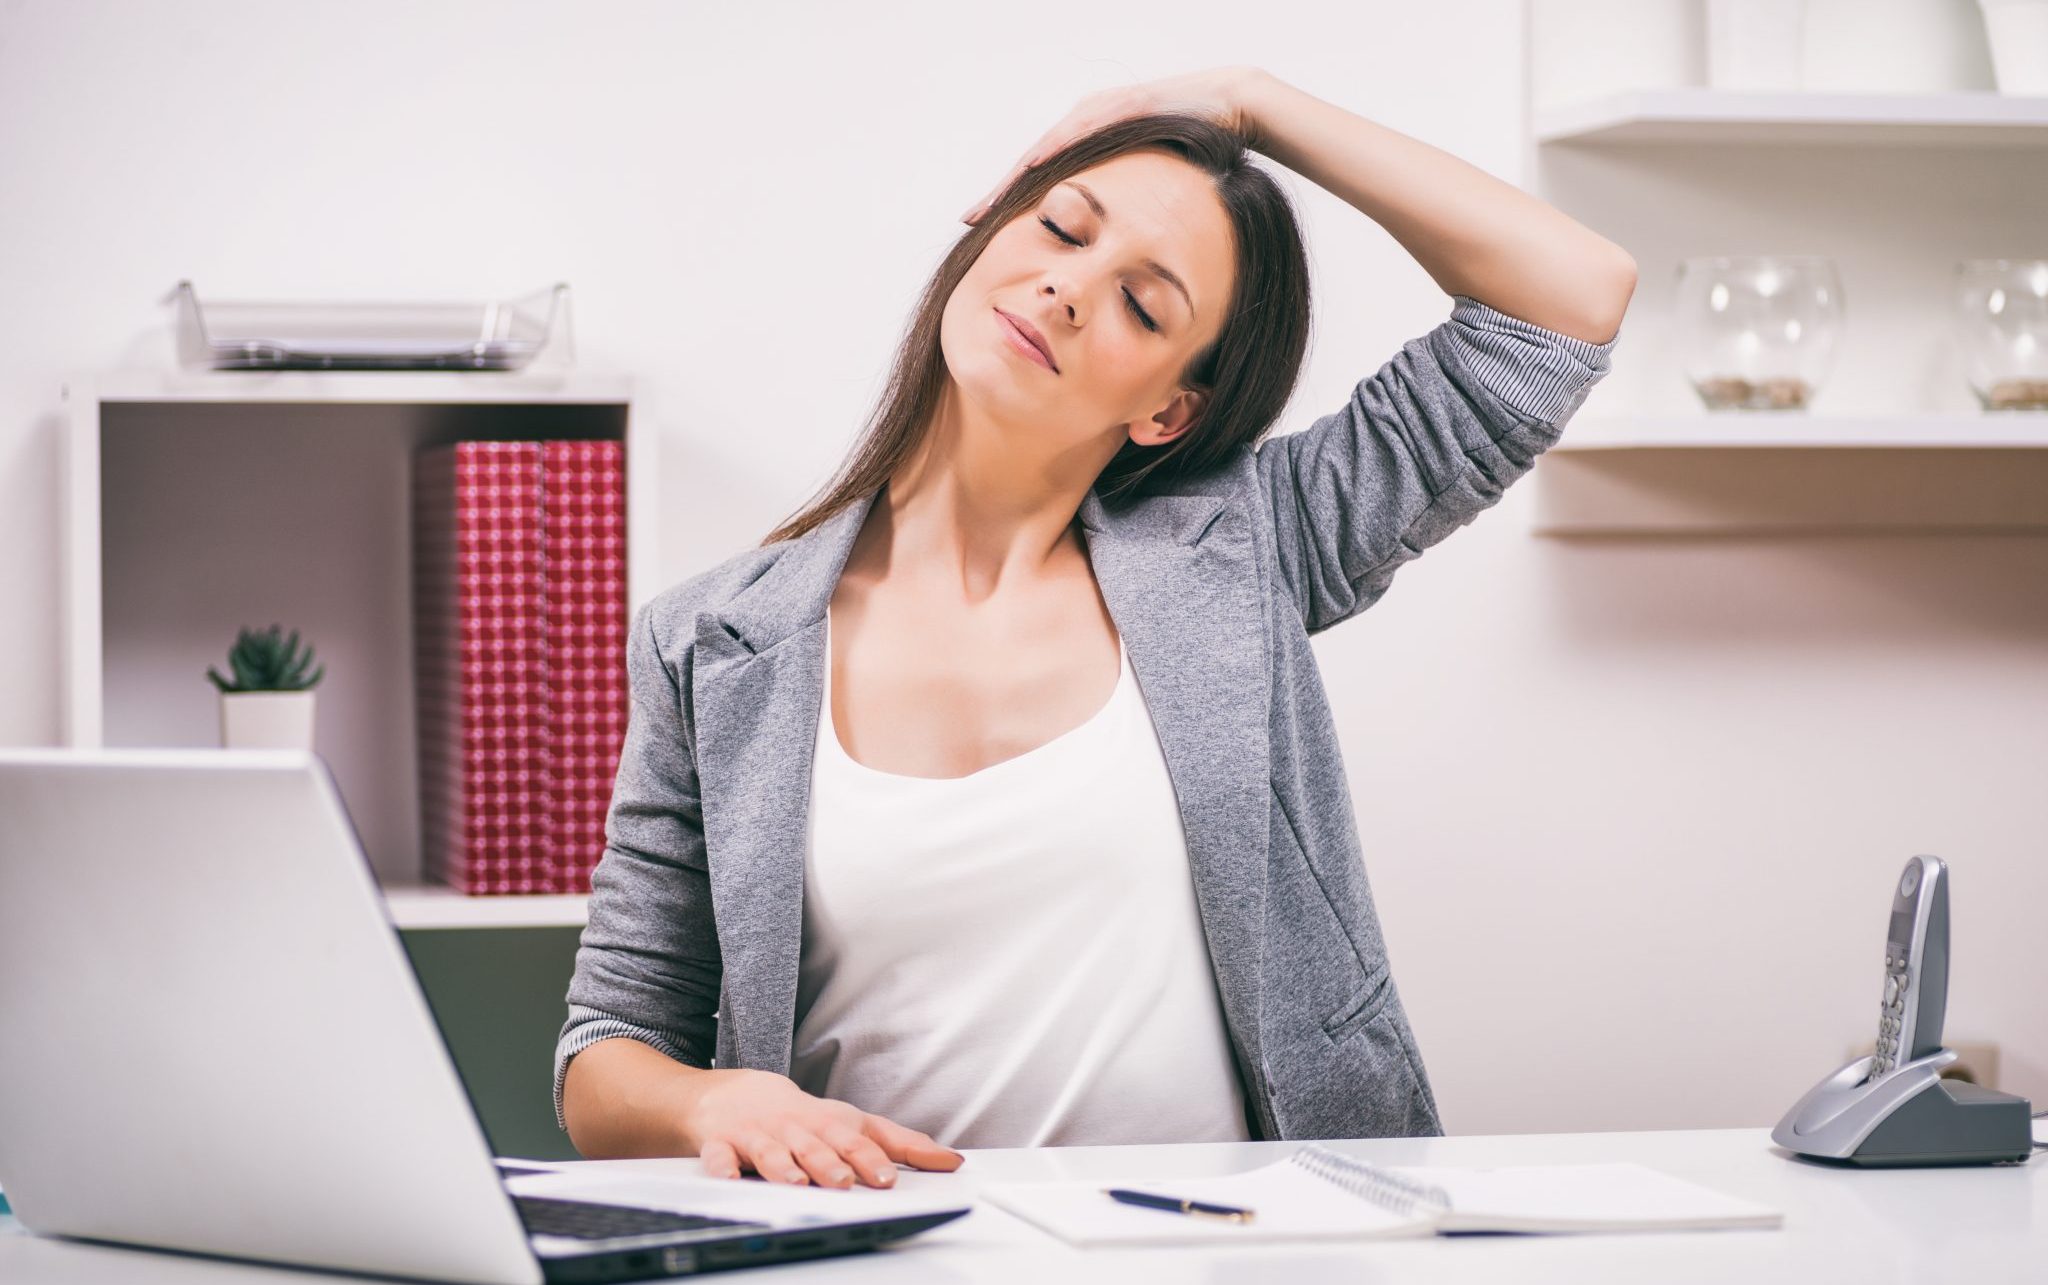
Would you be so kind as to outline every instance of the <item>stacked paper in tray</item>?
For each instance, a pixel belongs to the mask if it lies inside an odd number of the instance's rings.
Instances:
[[[427,877],[472,893],[584,892],[604,843],[604,822],[625,730],[624,630],[626,624],[622,446],[616,441],[466,441],[420,451],[414,459],[414,589],[423,853]]]

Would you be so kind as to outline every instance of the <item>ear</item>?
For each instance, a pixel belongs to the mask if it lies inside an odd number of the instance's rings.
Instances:
[[[1194,390],[1182,389],[1175,394],[1165,407],[1148,421],[1133,422],[1129,438],[1136,444],[1147,447],[1164,445],[1179,439],[1194,427],[1207,400],[1207,394]]]

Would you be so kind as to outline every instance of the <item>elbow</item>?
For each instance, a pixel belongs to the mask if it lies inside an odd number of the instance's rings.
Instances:
[[[1588,272],[1586,280],[1599,282],[1598,288],[1588,290],[1580,299],[1581,309],[1571,326],[1560,331],[1591,345],[1603,345],[1618,337],[1620,326],[1633,295],[1637,280],[1637,267],[1633,257],[1615,247],[1610,263],[1596,271]]]
[[[1605,344],[1618,336],[1620,327],[1634,293],[1638,279],[1638,267],[1633,257],[1616,247],[1616,263],[1609,271],[1605,306],[1596,311],[1592,319],[1592,331],[1600,337],[1593,342]]]

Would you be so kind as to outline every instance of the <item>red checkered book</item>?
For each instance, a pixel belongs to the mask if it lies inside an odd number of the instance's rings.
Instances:
[[[413,484],[416,687],[424,867],[427,877],[471,893],[547,892],[556,889],[545,829],[548,794],[541,444],[472,440],[416,453]]]
[[[547,765],[545,834],[553,887],[562,892],[588,892],[591,873],[606,845],[605,824],[624,741],[628,704],[625,665],[627,623],[623,444],[615,440],[542,442],[542,494],[544,506]]]

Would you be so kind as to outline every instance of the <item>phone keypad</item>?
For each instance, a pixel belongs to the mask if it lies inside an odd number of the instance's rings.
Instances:
[[[1900,1059],[1900,1034],[1908,986],[1910,979],[1905,960],[1897,953],[1888,951],[1885,962],[1886,976],[1881,1002],[1879,1031],[1871,1071],[1872,1076],[1884,1074],[1898,1067]]]

